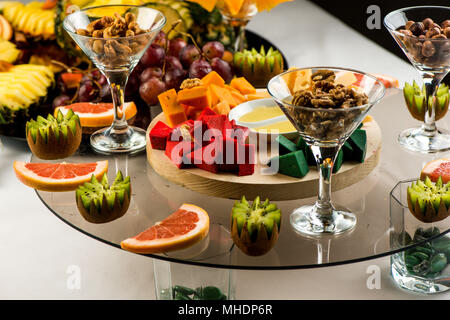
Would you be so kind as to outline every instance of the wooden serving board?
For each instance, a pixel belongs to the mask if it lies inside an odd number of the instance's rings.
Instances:
[[[299,199],[311,197],[317,195],[319,175],[316,169],[312,168],[304,178],[296,178],[280,174],[270,175],[263,175],[260,170],[267,166],[259,163],[255,164],[255,171],[253,175],[240,177],[233,173],[220,172],[216,174],[196,168],[178,169],[161,150],[153,150],[150,143],[149,132],[158,121],[165,121],[165,117],[163,112],[153,119],[147,130],[146,141],[147,159],[155,172],[170,181],[194,191],[211,196],[233,199],[240,199],[244,194],[249,200],[258,196],[276,201]],[[378,165],[381,147],[381,131],[377,123],[373,120],[363,124],[367,134],[367,147],[365,163],[349,162],[344,162],[339,172],[332,175],[332,190],[335,191],[349,186],[366,177]]]

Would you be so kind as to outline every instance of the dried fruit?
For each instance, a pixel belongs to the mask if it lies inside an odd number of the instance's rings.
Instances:
[[[231,232],[234,243],[245,253],[249,255],[256,256],[262,255],[268,252],[274,245],[278,239],[281,223],[281,211],[277,208],[276,204],[271,204],[267,198],[262,204],[259,196],[255,198],[251,206],[243,195],[241,201],[236,201],[232,209],[231,218]]]
[[[128,176],[124,179],[120,170],[118,172],[112,185],[109,185],[107,175],[104,174],[100,183],[93,174],[91,180],[92,181],[85,183],[77,188],[76,193],[76,200],[79,211],[86,220],[93,223],[104,223],[112,221],[121,217],[125,214],[128,209],[131,197],[131,188],[130,177]]]
[[[60,111],[56,114],[56,118],[49,114],[46,119],[39,115],[36,120],[30,120],[26,125],[26,136],[28,144],[32,152],[39,158],[48,160],[53,159],[59,159],[67,157],[75,153],[81,143],[82,133],[81,125],[79,117],[70,109],[64,116]]]

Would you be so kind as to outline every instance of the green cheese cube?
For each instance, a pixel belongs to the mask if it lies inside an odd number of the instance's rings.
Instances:
[[[343,151],[344,161],[349,161],[353,160],[353,156],[354,152],[353,148],[349,142],[347,140],[342,147],[341,149],[342,153]]]
[[[333,169],[333,173],[335,173],[339,171],[344,161],[344,153],[342,149],[338,152],[338,154],[334,163]]]
[[[366,153],[367,137],[366,132],[365,130],[357,129],[353,133],[348,140],[349,143],[353,149],[353,159],[361,163],[364,162]]]
[[[290,176],[300,178],[304,177],[309,171],[309,168],[302,150],[297,150],[299,151],[292,152],[278,157],[279,165],[279,173]]]
[[[297,151],[298,150],[296,144],[285,137],[281,135],[279,135],[276,139],[276,140],[279,144],[279,154],[282,155]]]

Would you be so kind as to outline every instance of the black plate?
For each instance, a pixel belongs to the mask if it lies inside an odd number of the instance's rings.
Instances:
[[[280,51],[284,61],[284,68],[285,70],[289,68],[288,63],[282,51],[268,40],[261,36],[249,30],[246,30],[246,35],[248,47],[258,49],[263,45],[267,49],[271,47],[276,50]],[[150,111],[146,104],[138,96],[134,101],[138,108],[138,113],[137,113],[134,125],[142,128],[146,130],[151,120]],[[25,140],[25,122],[20,125],[0,125],[0,135],[13,137]],[[34,119],[39,115],[46,117],[49,111],[50,113],[52,108],[51,106],[53,100],[58,94],[55,89],[44,104],[42,104],[38,110],[29,116]]]

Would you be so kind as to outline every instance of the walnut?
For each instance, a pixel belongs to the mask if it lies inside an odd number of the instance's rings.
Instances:
[[[333,71],[327,70],[319,70],[312,74],[311,78],[313,82],[321,80],[325,80],[330,82],[334,82],[335,78],[335,74]]]
[[[103,31],[101,30],[96,30],[92,33],[92,37],[99,38],[103,38]]]
[[[202,81],[201,80],[197,78],[192,78],[194,79],[185,79],[180,86],[180,89],[190,89],[199,86],[203,85]]]
[[[123,44],[116,40],[108,40],[107,43],[109,42],[114,49],[116,53],[121,54],[129,54],[132,52],[131,48],[127,45]]]
[[[303,89],[295,92],[293,97],[292,104],[296,106],[310,106],[311,104],[311,99],[313,98],[313,94],[311,91]]]
[[[89,34],[87,30],[83,29],[78,29],[77,28],[76,33],[83,36],[89,36]]]
[[[131,22],[135,22],[136,20],[136,16],[134,14],[130,13],[126,13],[125,16],[125,20],[128,26]]]

